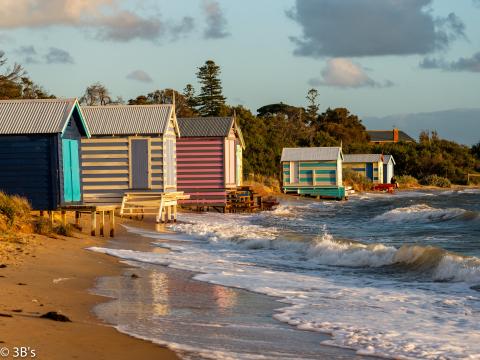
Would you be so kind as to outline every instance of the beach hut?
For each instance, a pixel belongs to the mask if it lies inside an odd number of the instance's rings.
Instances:
[[[396,164],[394,159],[392,155],[384,155],[383,170],[383,183],[386,184],[390,184],[391,180],[394,176],[394,167]]]
[[[92,137],[82,141],[82,153],[81,157],[84,195],[86,202],[98,204],[121,204],[126,193],[162,194],[177,191],[176,167],[176,139],[179,134],[174,105],[142,105],[136,106],[114,105],[112,106],[86,106],[82,107],[86,122],[91,132]]]
[[[191,196],[189,200],[183,200],[181,204],[187,206],[226,207],[227,193],[242,185],[242,177],[243,167],[242,156],[245,145],[241,131],[234,117],[209,117],[207,118],[179,118],[178,120],[181,136],[177,141],[177,155],[178,189]]]
[[[90,133],[76,99],[50,99],[46,100],[0,100],[0,190],[10,194],[17,194],[28,199],[33,209],[38,210],[55,210],[60,207],[82,203],[83,197],[81,186],[80,157],[81,139],[90,138]]]
[[[369,179],[375,184],[382,184],[384,180],[383,171],[384,159],[384,155],[380,154],[346,154],[344,158],[344,169],[350,169],[364,176]]]
[[[281,160],[283,171],[283,191],[286,193],[292,193],[328,198],[342,199],[345,198],[345,188],[343,187],[342,172],[343,155],[341,147],[314,147],[310,148],[284,148],[282,152]]]

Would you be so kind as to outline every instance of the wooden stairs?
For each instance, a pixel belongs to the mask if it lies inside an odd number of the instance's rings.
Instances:
[[[120,216],[141,216],[142,218],[146,215],[155,216],[157,223],[163,222],[164,223],[177,220],[177,204],[178,200],[187,200],[190,196],[186,195],[182,192],[161,193],[159,192],[128,192],[124,194],[120,210]]]

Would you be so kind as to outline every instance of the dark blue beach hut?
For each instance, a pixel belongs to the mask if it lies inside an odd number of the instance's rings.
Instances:
[[[34,210],[55,210],[63,206],[81,204],[83,200],[81,185],[80,158],[81,139],[91,135],[85,122],[77,99],[49,99],[47,100],[0,100],[0,190],[8,194],[16,194],[26,197],[30,202]]]

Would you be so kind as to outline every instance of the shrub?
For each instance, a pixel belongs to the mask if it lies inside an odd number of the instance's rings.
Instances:
[[[397,182],[400,188],[410,188],[417,187],[419,184],[417,179],[412,176],[408,175],[404,175],[402,176],[396,177]]]
[[[420,183],[423,185],[440,187],[443,188],[450,188],[451,184],[450,180],[444,177],[441,177],[437,175],[430,175],[421,179]]]
[[[35,233],[42,235],[48,235],[52,232],[52,228],[51,224],[49,220],[43,217],[38,217],[34,222],[34,229]]]
[[[53,229],[56,234],[64,236],[68,236],[68,237],[72,236],[72,226],[68,224],[64,225],[65,224],[60,224]]]
[[[345,186],[350,186],[356,191],[367,191],[372,189],[373,185],[372,181],[361,174],[351,169],[343,169],[343,182]]]
[[[19,230],[29,225],[31,208],[27,200],[18,196],[10,196],[0,191],[0,214],[3,220],[9,228]]]

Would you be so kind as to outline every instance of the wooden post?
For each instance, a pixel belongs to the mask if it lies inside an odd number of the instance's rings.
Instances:
[[[67,217],[66,213],[67,215],[66,211],[62,210],[61,213],[61,217],[62,225],[66,226],[67,224]]]
[[[104,236],[104,232],[105,218],[105,211],[100,211],[100,236]]]
[[[50,224],[53,228],[54,224],[54,212],[52,211],[48,211],[48,215],[50,223]]]
[[[163,207],[163,209],[161,215],[161,222],[164,223],[166,222],[166,207]]]
[[[92,210],[91,215],[91,236],[96,236],[96,210]]]
[[[79,211],[75,211],[75,226],[81,231],[82,229],[80,223],[81,213]]]
[[[41,216],[39,217],[44,217],[44,212],[42,209],[39,214]]]
[[[173,211],[174,217],[173,221],[176,222],[177,222],[177,205],[174,205]]]
[[[110,228],[110,237],[114,237],[115,231],[115,212],[114,210],[110,210],[109,212]]]
[[[168,223],[170,221],[172,213],[172,206],[170,205],[169,204],[166,208],[166,223]]]

